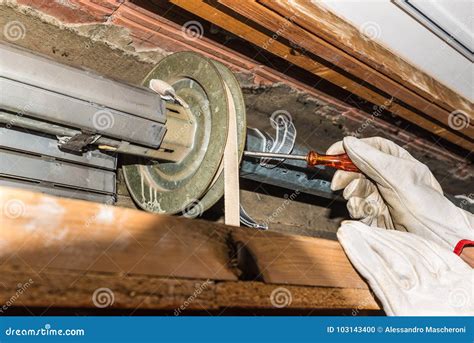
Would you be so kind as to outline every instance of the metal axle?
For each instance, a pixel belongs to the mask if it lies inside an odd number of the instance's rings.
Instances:
[[[244,151],[244,156],[262,158],[268,158],[287,159],[298,160],[302,160],[306,161],[307,159],[307,155],[302,155],[282,154],[278,153],[258,152]]]
[[[63,126],[49,123],[19,115],[6,112],[0,110],[0,123],[5,125],[7,128],[12,127],[18,127],[55,136],[69,136],[71,137],[81,133],[80,130],[71,129]],[[173,154],[163,151],[163,149],[150,149],[136,145],[127,142],[103,137],[99,137],[93,144],[98,146],[100,150],[112,151],[113,152],[138,156],[153,159],[165,161],[175,161]]]

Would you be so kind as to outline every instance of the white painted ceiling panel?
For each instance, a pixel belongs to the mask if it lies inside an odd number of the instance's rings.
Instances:
[[[474,58],[473,52],[474,46],[473,32],[469,21],[472,21],[473,10],[474,2],[466,1],[452,1],[440,0],[436,1],[416,0],[394,0],[392,1],[412,16],[422,24],[454,48],[473,62]]]
[[[468,99],[474,102],[474,65],[468,58],[451,45],[438,34],[423,24],[390,0],[327,0],[321,1],[311,0],[322,4],[337,15],[349,21],[367,35],[439,81]],[[474,3],[470,0],[439,0],[435,1],[417,0],[408,0],[413,4],[419,6],[422,11],[447,32],[452,35],[464,45],[472,50],[474,33],[473,22],[474,16],[473,9]]]
[[[455,38],[468,48],[472,53],[474,50],[474,41],[472,23],[474,14],[473,12],[474,2],[470,1],[459,1],[447,0],[429,1],[423,0],[411,0],[407,2],[412,4],[442,28],[449,34]]]

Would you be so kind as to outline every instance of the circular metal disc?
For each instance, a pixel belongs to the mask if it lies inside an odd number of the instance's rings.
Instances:
[[[236,112],[238,141],[239,161],[241,160],[245,146],[246,132],[246,115],[245,104],[240,85],[232,72],[225,66],[221,63],[216,61],[211,62],[216,66],[225,82],[231,92]],[[200,205],[201,211],[205,211],[214,205],[224,194],[224,177],[222,168],[220,168],[216,177],[208,190],[204,195],[200,201]]]
[[[174,214],[182,211],[190,204],[194,203],[203,196],[215,178],[221,162],[227,137],[228,125],[228,105],[223,80],[217,66],[208,59],[198,54],[191,52],[180,52],[169,56],[162,60],[146,78],[143,83],[146,87],[151,79],[160,79],[172,85],[176,92],[188,105],[196,123],[196,132],[194,145],[190,153],[180,163],[158,163],[150,164],[150,161],[142,160],[132,164],[124,165],[123,170],[126,183],[132,197],[139,206],[147,211]]]

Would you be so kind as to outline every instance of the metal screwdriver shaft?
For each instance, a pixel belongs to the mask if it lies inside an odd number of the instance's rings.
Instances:
[[[284,154],[276,153],[260,152],[256,152],[244,151],[244,156],[246,156],[258,158],[273,158],[284,159],[303,160],[307,161],[307,156],[305,155],[298,155]]]
[[[262,152],[258,152],[244,151],[244,156],[259,158],[291,159],[296,160],[303,160],[307,162],[308,167],[313,167],[317,165],[322,165],[331,167],[342,170],[354,172],[361,172],[352,162],[347,154],[331,155],[325,155],[319,154],[313,151],[309,151],[307,155],[297,155],[285,154]]]

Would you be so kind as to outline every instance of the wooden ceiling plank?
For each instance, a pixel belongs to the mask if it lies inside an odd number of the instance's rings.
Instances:
[[[378,105],[385,105],[390,102],[390,98],[385,97],[335,71],[330,69],[305,55],[294,54],[291,46],[285,45],[278,41],[274,41],[266,47],[268,51],[282,58],[287,60],[295,65],[311,72],[347,90],[360,97]],[[258,46],[262,46],[272,40],[271,36],[267,35],[240,21],[228,14],[202,0],[189,1],[185,0],[169,0],[174,4],[204,19],[217,25]],[[396,103],[392,102],[388,109],[392,112],[424,129],[468,150],[474,150],[474,143],[456,134],[404,107]]]
[[[363,81],[368,83],[415,108],[447,126],[449,125],[449,112],[435,104],[429,101],[410,90],[350,55],[300,27],[294,24],[294,20],[298,20],[296,13],[289,17],[284,17],[262,5],[255,1],[249,1],[243,2],[239,0],[217,0],[223,5],[270,30],[282,37],[310,52],[334,64],[340,68]],[[474,137],[474,127],[469,125],[460,129],[460,132],[468,137]]]
[[[354,26],[330,11],[321,4],[303,0],[293,0],[289,2],[284,0],[257,0],[262,4],[285,17],[290,18],[296,23],[310,32],[355,57],[427,99],[434,102],[448,111],[462,110],[472,114],[474,104],[424,72],[406,61],[375,41],[367,38]]]
[[[231,260],[235,259],[235,251],[242,246],[257,258],[266,282],[302,285],[368,289],[366,283],[353,268],[338,242],[317,238],[306,237],[238,228],[195,219],[147,213],[142,211],[77,200],[55,197],[23,190],[0,187],[0,222],[2,223],[0,265],[26,265],[38,272],[45,268],[54,268],[94,272],[126,274],[139,274],[155,276],[223,280],[237,280],[239,275],[253,270],[254,265],[241,264],[237,267],[231,267]],[[272,266],[267,262],[275,259],[275,253],[283,251],[291,263],[302,266],[305,260],[305,267],[289,273],[284,264],[277,262]]]
[[[0,263],[26,263],[38,270],[46,267],[127,274],[135,273],[159,276],[194,278],[211,278],[217,280],[237,280],[237,275],[229,266],[229,256],[227,242],[228,233],[226,228],[210,225],[207,222],[169,216],[157,216],[145,212],[102,204],[59,198],[17,189],[0,188],[0,208],[4,209],[0,215],[1,226],[0,241],[3,247],[0,256]]]
[[[254,232],[250,235],[248,232],[234,231],[232,235],[233,239],[249,250],[257,265],[263,279],[266,283],[283,284],[290,283],[294,285],[304,285],[338,287],[346,287],[350,284],[352,288],[367,289],[367,285],[353,268],[345,254],[341,249],[339,243],[335,241],[322,240],[317,238],[298,236],[287,236],[270,232]]]
[[[30,269],[25,265],[14,266],[1,264],[2,284],[0,291],[0,302],[6,304],[10,302],[12,295],[17,293],[21,283],[22,295],[14,302],[13,307],[27,307],[53,308],[88,309],[157,310],[170,310],[177,314],[183,314],[183,310],[211,311],[229,308],[236,309],[267,309],[280,310],[272,304],[272,294],[279,286],[266,284],[262,282],[240,281],[219,281],[203,279],[166,278],[140,274],[132,274],[124,275],[112,273],[90,272],[62,269],[46,268],[38,272]],[[292,286],[285,285],[285,290],[291,297],[285,309],[344,309],[377,310],[381,309],[371,291],[364,289]],[[5,309],[4,314],[8,315],[10,309]]]

